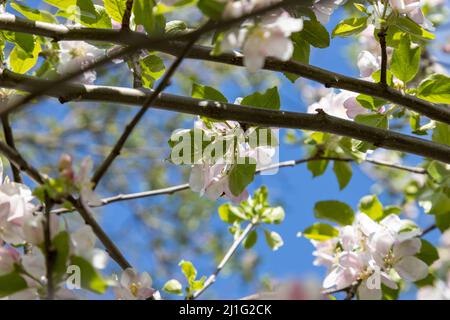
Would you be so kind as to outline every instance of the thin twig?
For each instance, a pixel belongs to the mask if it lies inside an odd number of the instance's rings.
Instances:
[[[125,128],[125,129],[109,154],[106,158],[94,173],[93,178],[92,176],[93,189],[95,189],[101,179],[107,171],[115,159],[119,156],[121,151],[127,140],[146,112],[156,100],[158,96],[166,87],[170,82],[170,80],[182,62],[189,51],[198,39],[194,37],[186,46],[185,50],[180,55],[172,64],[163,77],[151,95],[147,98],[139,111]]]
[[[46,195],[45,208],[45,214],[43,222],[44,241],[45,255],[46,274],[47,286],[47,300],[54,300],[55,288],[54,283],[53,274],[55,259],[55,252],[52,244],[51,225],[51,209],[53,205],[53,201]]]
[[[381,50],[381,66],[380,83],[383,87],[387,87],[387,46],[386,39],[387,31],[387,27],[383,27],[379,33],[378,34]]]
[[[17,150],[15,144],[15,142],[12,128],[10,124],[9,117],[9,115],[5,115],[1,117],[1,118],[3,129],[5,140],[8,146],[10,146],[12,149]],[[13,178],[15,182],[19,183],[23,182],[20,174],[20,168],[16,167],[15,163],[10,162],[11,168],[13,174]]]
[[[189,189],[189,183],[159,189],[140,192],[127,194],[120,194],[110,197],[101,199],[101,204],[97,205],[88,205],[91,207],[100,207],[114,203],[157,196],[164,195],[168,195]],[[295,160],[291,160],[277,163],[258,169],[255,174],[258,174],[267,171],[289,167],[294,167],[294,166],[312,161],[318,161],[323,160],[345,162],[354,162],[357,160],[350,158],[328,157],[323,156],[319,157],[313,157]],[[417,174],[428,175],[426,169],[419,167],[413,167],[390,163],[370,158],[368,158],[363,161],[376,165],[398,170],[400,170]],[[53,214],[61,214],[73,211],[66,208],[60,208],[52,211]]]
[[[196,299],[214,283],[217,277],[227,263],[234,254],[240,245],[255,227],[255,222],[250,222],[239,236],[240,237],[236,238],[231,247],[230,247],[221,261],[218,265],[214,273],[209,276],[205,282],[203,288],[195,292],[190,299]]]
[[[128,30],[131,28],[129,28],[131,16],[131,14],[133,6],[133,0],[127,0],[126,5],[125,11],[122,20],[122,30]]]
[[[69,197],[68,200],[77,210],[87,225],[91,226],[94,232],[97,237],[101,242],[113,260],[117,262],[122,269],[131,268],[131,265],[127,260],[115,244],[104,231],[94,218],[91,209],[83,203],[83,201],[76,199],[72,197]]]

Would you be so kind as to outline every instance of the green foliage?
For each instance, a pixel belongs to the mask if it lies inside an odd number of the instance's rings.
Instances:
[[[436,123],[436,126],[434,130],[433,129],[432,140],[435,142],[444,144],[450,146],[450,126],[446,124],[442,123]]]
[[[317,219],[322,219],[334,222],[341,225],[349,225],[353,223],[354,218],[355,214],[353,210],[350,206],[345,203],[338,201],[332,200],[327,201],[320,201],[315,204],[314,210],[314,214]]]
[[[188,285],[185,289],[187,298],[191,297],[194,292],[202,289],[204,285],[206,278],[204,275],[201,279],[197,279],[197,271],[193,264],[189,261],[182,260],[179,264],[181,270],[185,277],[187,281]],[[173,280],[169,281],[169,282],[168,291],[166,292],[172,293],[179,294],[179,285]]]
[[[204,15],[214,20],[218,20],[222,18],[222,13],[225,7],[225,2],[218,0],[198,0],[197,5],[197,6]]]
[[[43,10],[39,10],[34,8],[31,8],[23,3],[15,2],[15,1],[10,4],[12,8],[19,12],[25,17],[28,19],[32,20],[45,22],[52,23],[57,23],[57,21],[53,15],[49,12]]]
[[[155,82],[163,75],[165,71],[165,67],[164,62],[161,58],[155,55],[149,55],[144,58],[142,58],[139,62],[141,68],[142,76],[142,83],[144,87],[148,88],[152,88]]]
[[[166,24],[165,19],[163,15],[155,14],[154,9],[156,5],[156,0],[134,0],[133,9],[135,20],[135,24],[144,26],[145,31],[151,36],[158,35],[164,33]]]
[[[333,38],[337,36],[340,37],[347,37],[358,34],[363,31],[367,27],[368,17],[360,17],[356,18],[350,18],[342,21],[336,26],[332,32],[332,36]]]
[[[313,46],[317,48],[325,48],[329,47],[330,43],[330,36],[327,30],[319,21],[315,20],[305,20],[304,22],[303,29],[299,32],[301,37],[307,42]]]
[[[428,265],[432,265],[433,263],[439,259],[439,254],[437,250],[429,241],[422,239],[421,238],[421,243],[422,243],[420,251],[416,256],[418,258],[424,262]]]
[[[291,37],[294,48],[293,54],[291,60],[305,64],[308,64],[310,60],[310,45],[303,37],[301,33],[298,32],[291,35]],[[287,72],[283,74],[292,82],[295,82],[299,77],[298,75],[291,73],[287,73]]]
[[[264,229],[264,233],[266,242],[270,248],[274,251],[278,250],[284,243],[282,238],[278,233],[274,231],[270,231],[266,229]]]
[[[238,159],[238,163],[233,166],[229,173],[229,188],[233,195],[238,196],[242,193],[249,184],[253,181],[256,170],[256,163],[250,163],[250,158],[243,158],[243,160]]]
[[[59,282],[63,277],[66,273],[67,267],[70,251],[70,234],[66,231],[62,231],[55,236],[52,241],[54,252],[54,275],[55,283],[59,283]]]
[[[81,287],[95,293],[102,294],[106,291],[108,286],[108,282],[104,280],[95,268],[86,260],[82,257],[78,256],[72,256],[71,259],[70,264],[78,266],[80,268],[81,276]]]
[[[303,236],[307,238],[312,240],[323,241],[336,237],[339,235],[339,231],[337,229],[330,225],[325,223],[316,223],[311,226],[307,228],[302,232]]]
[[[127,0],[103,0],[105,9],[108,14],[114,21],[119,22],[121,23],[123,17],[126,10],[127,2]]]
[[[219,91],[215,88],[194,83],[192,87],[191,95],[193,98],[210,100],[224,102],[228,102],[227,98]]]
[[[439,103],[450,104],[450,78],[442,74],[434,74],[429,77],[423,81],[421,83],[417,90],[417,96],[422,99],[435,103]]]
[[[159,2],[156,6],[154,13],[158,15],[169,13],[182,8],[192,6],[196,4],[198,0],[179,0],[170,5],[162,2]]]
[[[0,298],[2,298],[23,290],[27,288],[28,287],[27,283],[23,277],[22,277],[18,271],[13,271],[12,273],[0,275]]]
[[[350,181],[352,177],[352,168],[350,163],[349,162],[339,161],[334,161],[333,170],[338,181],[339,186],[340,190],[342,190],[347,186]]]
[[[357,102],[363,107],[372,111],[377,111],[378,109],[386,104],[386,101],[378,98],[362,94],[361,94],[356,97]]]
[[[380,221],[381,220],[385,217],[384,213],[383,206],[376,195],[367,195],[369,196],[364,196],[360,201],[358,207],[359,210],[364,213],[371,218],[376,221]]]
[[[404,36],[400,41],[399,46],[394,50],[391,61],[390,70],[394,76],[406,83],[412,80],[416,75],[419,70],[420,65],[421,53],[421,49],[418,45],[413,45],[409,37]]]
[[[171,279],[165,283],[162,289],[164,291],[170,294],[181,295],[183,294],[182,286],[180,282],[179,281],[175,279]]]
[[[276,110],[280,110],[280,99],[277,86],[269,89],[262,93],[256,92],[250,95],[243,98],[240,105],[247,106],[252,106],[267,109]]]

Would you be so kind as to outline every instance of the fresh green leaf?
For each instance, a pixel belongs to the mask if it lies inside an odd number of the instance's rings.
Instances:
[[[314,214],[317,219],[322,219],[331,221],[337,223],[341,225],[349,225],[353,223],[355,213],[351,207],[345,203],[339,201],[332,200],[328,201],[321,201],[317,202],[314,208]]]
[[[121,23],[126,10],[127,2],[127,0],[104,0],[104,6],[109,16],[115,21]]]
[[[333,170],[338,181],[340,190],[342,190],[347,186],[351,179],[352,175],[352,168],[350,163],[349,162],[339,161],[334,161]]]
[[[181,262],[180,260],[179,266],[181,266],[181,269],[182,271],[189,283],[190,284],[195,280],[197,275],[197,271],[193,264],[189,261],[182,260]]]
[[[424,262],[429,266],[439,259],[439,254],[436,248],[429,242],[427,240],[421,239],[421,243],[422,243],[420,251],[416,256],[416,257]]]
[[[319,48],[325,48],[329,47],[330,43],[330,36],[327,30],[319,21],[315,20],[305,20],[304,23],[303,28],[300,32],[303,39],[313,46]]]
[[[240,105],[246,106],[250,106],[262,108],[266,109],[279,110],[280,108],[280,98],[278,92],[278,87],[274,87],[269,89],[262,93],[256,92],[250,95],[243,98]]]
[[[191,95],[193,98],[210,100],[223,102],[227,103],[227,98],[219,91],[215,88],[194,83],[192,87],[192,90]]]
[[[148,88],[152,88],[155,82],[163,75],[165,71],[165,67],[164,62],[161,58],[155,55],[149,55],[139,61],[141,69],[142,75],[142,83],[144,87]]]
[[[333,38],[337,36],[342,37],[346,37],[357,34],[361,32],[366,29],[367,25],[368,17],[360,17],[358,18],[350,18],[342,21],[336,26],[332,32],[332,36]]]
[[[156,35],[163,34],[165,30],[165,20],[164,15],[154,15],[154,9],[156,5],[156,0],[134,0],[133,11],[136,25],[143,25],[145,30],[148,34],[152,36]]]
[[[434,74],[429,77],[423,81],[421,83],[419,87],[417,92],[417,96],[422,99],[435,103],[439,103],[450,104],[450,78],[442,74]]]
[[[214,20],[220,20],[222,16],[222,13],[225,7],[226,4],[227,3],[219,0],[198,0],[197,6],[203,14],[209,17]]]
[[[270,248],[274,251],[278,250],[284,243],[282,237],[276,232],[265,229],[264,232],[266,241]]]
[[[15,271],[8,274],[6,274],[0,275],[0,298],[4,297],[23,290],[27,288],[28,287],[27,283],[23,277],[16,271]]]
[[[177,280],[175,279],[171,279],[164,284],[163,289],[166,292],[170,294],[182,295],[182,287],[181,283]]]
[[[255,230],[254,230],[250,232],[250,233],[244,241],[243,244],[245,249],[250,249],[256,244],[258,237],[257,231]]]
[[[238,161],[238,164],[234,165],[229,174],[229,186],[230,190],[234,196],[239,196],[252,181],[253,181],[256,169],[256,163],[250,163],[250,158],[245,158],[245,160]]]
[[[399,45],[394,51],[392,57],[390,66],[390,70],[397,78],[406,83],[412,80],[416,75],[418,71],[420,66],[421,54],[421,49],[418,45],[413,45],[409,37],[403,37],[400,41]]]
[[[78,256],[71,256],[71,264],[79,267],[81,274],[81,287],[85,289],[89,290],[95,293],[102,294],[107,290],[108,284],[91,264],[82,257]]]
[[[436,125],[435,129],[433,131],[432,140],[435,142],[443,144],[450,146],[450,126],[446,124],[438,122]]]
[[[57,23],[57,21],[55,17],[49,12],[32,8],[31,8],[26,5],[22,3],[15,2],[11,2],[11,7],[15,9],[15,10],[19,12],[28,19],[36,21],[41,21],[51,23]]]
[[[358,207],[359,210],[364,213],[371,218],[376,221],[379,221],[384,218],[384,212],[383,207],[381,203],[376,195],[367,195],[369,196],[364,196],[360,201]]]
[[[325,223],[316,223],[311,226],[307,228],[302,232],[303,236],[307,238],[312,240],[323,241],[336,237],[339,235],[339,231],[337,229],[330,225]]]

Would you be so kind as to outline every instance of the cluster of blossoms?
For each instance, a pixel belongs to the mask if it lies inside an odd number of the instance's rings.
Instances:
[[[389,215],[378,223],[363,213],[359,213],[353,225],[340,227],[338,236],[324,241],[311,240],[316,249],[312,255],[316,256],[315,265],[322,265],[328,267],[328,272],[323,284],[324,288],[340,290],[354,285],[358,286],[358,297],[363,300],[370,299],[381,299],[382,295],[381,284],[392,289],[398,289],[397,282],[401,279],[409,282],[421,280],[428,275],[428,268],[427,264],[415,256],[421,250],[421,242],[419,238],[421,231],[413,221],[400,219],[397,215]]]
[[[35,204],[36,200],[31,191],[26,185],[10,181],[8,177],[3,178],[3,168],[0,163],[0,275],[9,277],[18,286],[2,299],[39,299],[47,295],[47,273],[45,237],[45,225],[46,217],[40,206]],[[96,247],[96,236],[90,226],[84,225],[70,233],[60,215],[52,214],[49,219],[49,237],[53,247],[58,249],[58,255],[68,257],[54,272],[54,299],[75,299],[79,298],[73,289],[82,289],[75,279],[70,279],[73,257],[80,259],[92,266],[96,270],[102,270],[107,266],[108,256],[105,251]],[[118,281],[113,280],[104,283],[113,286],[117,299],[139,299],[158,298],[158,293],[151,287],[152,283],[150,276],[146,273],[140,275],[133,269],[126,269]],[[99,203],[99,198],[93,193],[89,178],[91,162],[87,157],[83,161],[80,169],[76,173],[72,167],[72,158],[68,155],[63,155],[60,160],[60,179],[70,183],[78,190],[84,202],[94,205]],[[81,270],[80,278],[84,276],[85,271]],[[2,292],[7,292],[4,287]]]
[[[172,147],[171,158],[172,162],[179,164],[191,164],[192,166],[189,183],[191,189],[213,200],[223,197],[235,203],[239,203],[247,199],[249,195],[246,188],[237,194],[230,188],[230,172],[237,166],[248,164],[255,164],[255,170],[268,166],[276,152],[276,130],[270,128],[259,130],[253,126],[245,131],[239,122],[231,121],[219,122],[198,117],[195,122],[193,130],[176,130],[171,137],[172,142],[178,143]],[[192,150],[196,154],[189,154]],[[180,143],[176,141],[182,139]]]
[[[225,52],[238,48],[242,49],[244,57],[244,65],[251,71],[256,71],[262,68],[267,57],[274,57],[286,62],[291,58],[294,51],[294,46],[290,38],[293,33],[303,30],[303,19],[292,17],[286,10],[280,10],[276,12],[270,13],[257,19],[250,19],[244,23],[239,27],[224,33],[220,46],[220,51]],[[223,19],[235,18],[278,2],[281,0],[224,0],[226,3],[223,15]],[[337,7],[345,2],[345,0],[315,0],[312,9],[321,23],[326,23],[331,15]]]
[[[390,5],[393,10],[398,13],[407,16],[418,24],[423,26],[426,29],[432,30],[434,29],[433,25],[425,16],[422,10],[422,8],[426,2],[422,0],[389,0]]]

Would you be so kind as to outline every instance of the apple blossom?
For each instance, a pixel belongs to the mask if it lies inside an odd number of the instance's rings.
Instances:
[[[320,99],[320,101],[313,104],[308,107],[308,113],[316,113],[318,109],[322,109],[326,113],[333,116],[348,120],[353,119],[357,114],[367,113],[367,110],[360,106],[356,99],[357,94],[347,91],[341,91],[337,94],[335,90],[331,90],[327,95]]]
[[[152,280],[150,276],[147,272],[144,272],[139,275],[135,269],[129,268],[124,270],[116,287],[114,287],[114,292],[118,300],[142,300],[151,299],[156,292],[156,290],[152,288]]]
[[[265,16],[256,24],[248,22],[244,23],[240,29],[234,29],[225,33],[220,47],[222,52],[229,51],[237,47],[241,48],[244,55],[244,65],[251,71],[256,71],[262,68],[267,57],[273,57],[285,61],[289,60],[292,56],[294,48],[290,36],[293,33],[302,30],[303,26],[303,20],[291,17],[288,12],[282,11],[279,13],[270,14]]]
[[[94,63],[97,57],[101,55],[103,51],[83,41],[63,41],[59,42],[60,47],[59,62],[57,69],[58,73],[62,75],[77,70],[81,68],[85,68]],[[85,84],[93,84],[96,78],[96,72],[93,70],[88,70],[76,80]]]
[[[330,17],[333,13],[338,7],[346,2],[346,0],[315,0],[312,8],[317,18],[322,24],[327,24],[330,18]]]
[[[425,16],[422,11],[422,8],[424,4],[424,0],[389,0],[390,5],[394,11],[407,16],[420,25],[427,29],[432,30],[434,29],[433,25]]]
[[[20,261],[20,254],[16,249],[8,247],[0,247],[0,275],[7,274],[13,271],[14,271],[15,265],[19,263]]]
[[[97,269],[105,269],[108,260],[108,256],[105,251],[95,247],[96,241],[96,237],[91,227],[87,225],[80,228],[74,232],[70,234],[71,241],[72,245],[72,250],[73,254],[83,257],[88,261]]]

